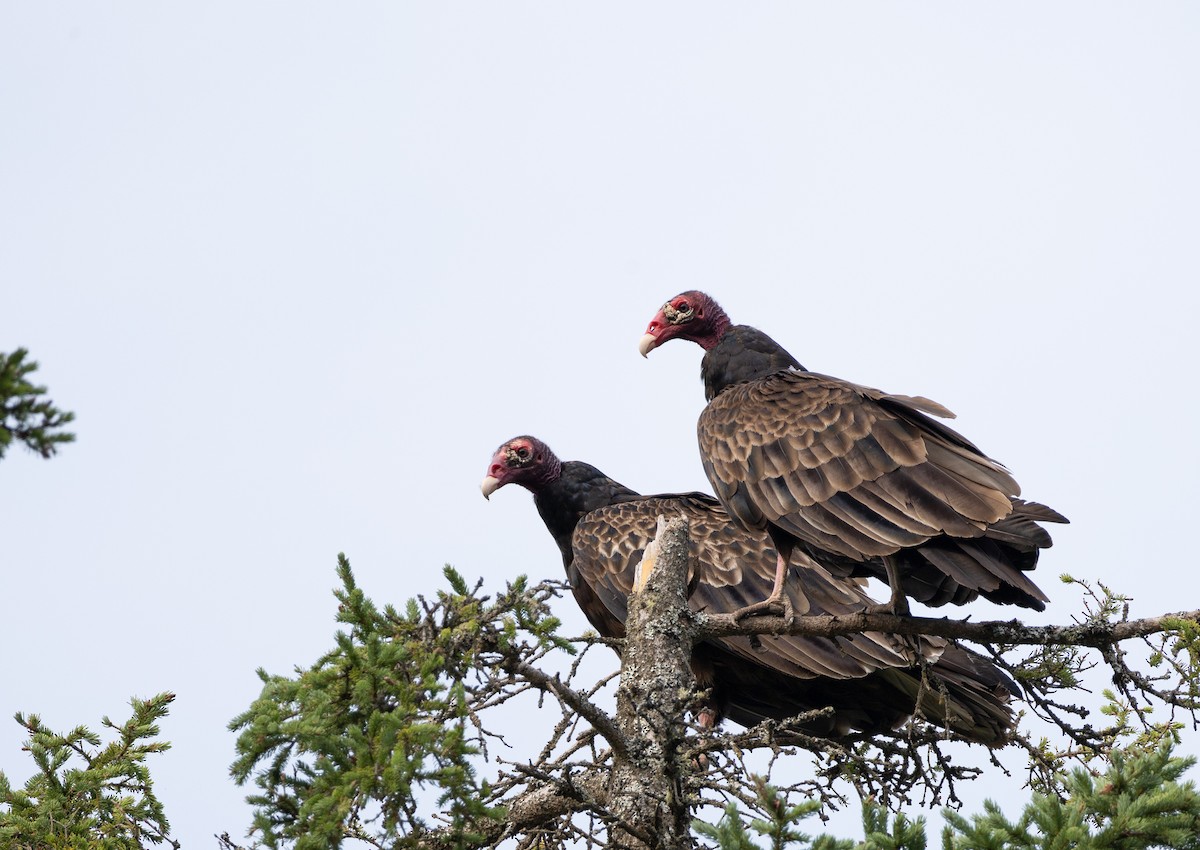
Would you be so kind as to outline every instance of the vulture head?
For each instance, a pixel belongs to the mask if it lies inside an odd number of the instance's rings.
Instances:
[[[650,322],[639,344],[639,351],[645,357],[650,351],[671,339],[678,338],[692,340],[707,350],[715,346],[730,323],[729,318],[715,300],[703,292],[692,290],[680,294],[667,301]]]
[[[525,435],[516,437],[507,441],[498,448],[489,465],[488,472],[481,485],[482,494],[487,498],[500,487],[512,483],[520,484],[535,493],[544,485],[558,477],[561,471],[561,462],[553,452],[541,441],[534,437]]]

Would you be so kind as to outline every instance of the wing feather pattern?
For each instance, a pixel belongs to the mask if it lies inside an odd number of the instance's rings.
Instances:
[[[656,530],[657,516],[684,514],[689,520],[692,551],[690,606],[713,613],[730,613],[767,595],[773,582],[776,554],[765,534],[750,534],[733,523],[715,500],[692,497],[648,497],[592,510],[579,521],[573,539],[573,567],[615,618],[624,620],[636,565]],[[719,640],[720,647],[738,656],[793,677],[855,679],[883,669],[911,667],[919,655],[927,660],[937,659],[945,645],[945,641],[922,639],[917,645],[881,632],[833,638],[787,636],[762,638],[757,649],[747,637]],[[808,562],[791,577],[786,589],[797,614],[848,614],[862,611],[872,601],[856,584],[837,579],[814,562]]]
[[[906,594],[929,604],[966,601],[980,594],[1040,609],[1047,597],[1022,571],[1034,567],[1038,550],[1049,545],[1049,536],[1036,522],[1066,522],[1056,511],[1018,499],[1021,490],[1009,471],[956,432],[930,417],[954,417],[950,411],[930,399],[890,394],[815,373],[788,370],[728,386],[713,399],[699,417],[698,434],[703,463],[720,500],[737,522],[750,529],[774,528],[796,539],[803,550],[839,575],[885,576],[880,557],[896,555],[908,573]]]
[[[835,638],[762,636],[756,644],[742,636],[697,645],[692,662],[701,685],[713,688],[713,701],[735,721],[748,725],[770,718],[781,719],[808,710],[833,706],[834,712],[807,729],[812,734],[840,736],[853,730],[878,731],[896,727],[916,712],[979,743],[1002,744],[1013,725],[1007,702],[1017,688],[984,660],[971,658],[950,641],[927,637],[908,639],[882,633],[864,633]],[[773,583],[776,554],[766,534],[747,532],[734,523],[715,500],[700,494],[632,498],[590,511],[578,522],[573,537],[572,570],[592,595],[609,607],[605,615],[623,622],[637,562],[656,529],[657,516],[683,514],[689,519],[691,544],[690,605],[693,609],[725,614],[763,598]],[[856,582],[837,577],[798,551],[785,589],[798,615],[858,613],[873,602]],[[922,688],[917,665],[925,661],[938,686]]]

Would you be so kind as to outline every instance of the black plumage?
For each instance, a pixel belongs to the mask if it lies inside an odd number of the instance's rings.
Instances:
[[[711,691],[700,722],[715,723],[724,715],[746,726],[768,718],[784,719],[808,710],[832,707],[833,715],[811,724],[806,732],[840,737],[853,731],[876,732],[896,727],[916,711],[919,691],[921,714],[973,741],[995,745],[1005,741],[1014,724],[1007,702],[1016,686],[987,661],[947,641],[934,638],[907,639],[879,632],[834,638],[765,636],[756,641],[741,636],[697,645],[691,664],[700,684]],[[738,528],[713,497],[697,493],[642,496],[584,462],[561,462],[542,441],[524,435],[508,441],[494,455],[482,488],[486,496],[508,483],[518,483],[532,491],[538,512],[559,547],[574,596],[589,621],[602,635],[623,637],[628,598],[643,551],[655,534],[658,515],[685,515],[689,521],[692,560],[689,605],[695,610],[725,613],[736,611],[768,592],[777,559],[766,535]],[[836,578],[817,564],[809,564],[785,590],[795,612],[803,614],[844,614],[862,612],[871,602],[856,582]],[[934,687],[921,689],[920,661],[927,661]]]
[[[701,371],[708,403],[697,424],[702,463],[720,503],[746,528],[767,530],[781,555],[770,600],[779,602],[785,565],[797,549],[840,576],[874,576],[890,581],[893,611],[907,612],[907,596],[930,605],[963,604],[981,595],[994,602],[1043,610],[1048,597],[1024,574],[1036,567],[1039,551],[1051,545],[1050,536],[1037,522],[1067,522],[1064,517],[1046,506],[1021,500],[1019,485],[1005,467],[933,417],[953,418],[951,411],[928,399],[887,393],[805,370],[784,348],[756,328],[732,324],[718,304],[704,293],[691,291],[672,298],[652,320],[640,347],[643,354],[674,337],[693,340],[705,349]]]

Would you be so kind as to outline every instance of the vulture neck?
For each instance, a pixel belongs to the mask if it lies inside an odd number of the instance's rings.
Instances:
[[[726,388],[735,384],[759,379],[775,372],[788,369],[806,371],[796,359],[768,335],[750,326],[734,325],[725,332],[717,343],[706,351],[702,361],[702,377],[705,387],[706,399],[710,401]]]
[[[561,475],[537,491],[534,497],[535,505],[546,526],[558,545],[569,573],[573,559],[572,536],[576,526],[582,517],[593,510],[636,497],[638,493],[614,481],[589,464],[576,461],[562,462]]]

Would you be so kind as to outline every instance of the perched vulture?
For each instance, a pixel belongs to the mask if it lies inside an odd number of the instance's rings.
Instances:
[[[987,660],[941,638],[904,639],[879,632],[833,638],[797,637],[727,638],[697,645],[691,663],[699,685],[711,694],[699,714],[700,724],[712,727],[724,717],[749,726],[768,718],[782,720],[810,710],[832,707],[834,713],[805,728],[811,734],[837,738],[853,731],[872,733],[895,728],[918,710],[923,717],[974,742],[995,745],[1005,742],[1014,725],[1007,699],[1018,687]],[[542,441],[522,435],[504,443],[494,455],[481,487],[485,496],[512,482],[531,490],[537,510],[561,551],[574,596],[590,623],[604,636],[623,637],[628,599],[642,552],[655,535],[658,515],[684,515],[689,519],[692,562],[690,607],[715,613],[733,612],[768,592],[777,558],[765,534],[740,529],[712,497],[698,493],[640,496],[584,462],[561,461]],[[795,611],[804,614],[844,614],[864,611],[871,601],[853,581],[835,578],[818,565],[810,563],[785,590]],[[922,689],[919,662],[928,661],[929,682]]]
[[[703,348],[702,377],[708,402],[698,421],[698,439],[703,466],[722,506],[747,529],[766,529],[779,555],[772,591],[766,601],[748,607],[747,611],[788,604],[782,592],[787,564],[798,550],[839,576],[875,576],[889,581],[892,592],[890,611],[907,614],[909,596],[928,605],[963,604],[981,595],[993,602],[1043,610],[1048,598],[1027,576],[1052,538],[1037,522],[1068,522],[1047,506],[1018,499],[1020,488],[1007,469],[931,416],[954,418],[951,412],[929,399],[891,394],[808,371],[778,343],[756,328],[732,324],[723,309],[707,294],[691,290],[669,300],[650,323],[639,347],[643,356],[671,338],[692,339]]]

